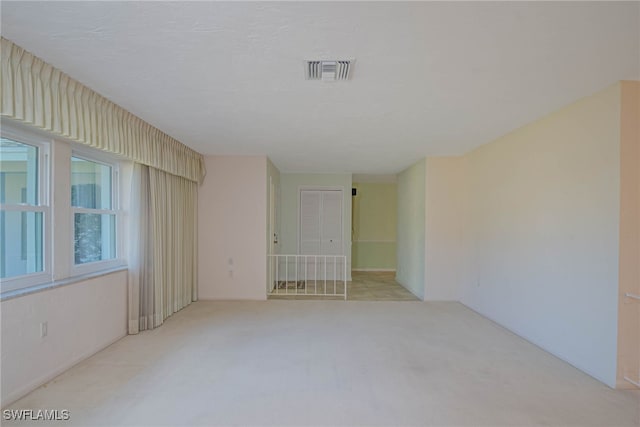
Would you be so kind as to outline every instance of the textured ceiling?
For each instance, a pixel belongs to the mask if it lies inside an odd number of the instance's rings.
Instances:
[[[1,2],[2,35],[62,70],[167,133],[204,154],[267,154],[282,171],[300,171],[381,174],[395,173],[426,155],[458,155],[622,79],[640,78],[640,3],[513,2],[381,3],[98,2]],[[328,83],[304,80],[303,63],[305,59],[356,58],[352,81]]]

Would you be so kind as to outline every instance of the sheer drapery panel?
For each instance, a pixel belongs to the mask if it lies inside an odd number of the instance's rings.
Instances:
[[[197,299],[197,183],[144,165],[135,164],[132,191],[132,202],[133,229],[130,259],[129,308],[129,333],[133,334],[146,329],[152,329],[162,324],[165,319]]]

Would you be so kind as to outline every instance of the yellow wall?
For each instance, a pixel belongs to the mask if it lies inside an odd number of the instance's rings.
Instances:
[[[352,261],[353,269],[372,270],[396,270],[396,235],[397,213],[397,183],[380,183],[368,182],[366,183],[353,183],[353,187],[357,189],[357,194],[353,199],[353,225]]]

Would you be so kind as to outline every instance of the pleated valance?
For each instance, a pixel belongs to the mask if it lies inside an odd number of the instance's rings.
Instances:
[[[200,154],[90,89],[7,39],[1,38],[1,115],[18,120],[98,149],[121,155],[136,162],[200,183],[205,175],[204,159]]]

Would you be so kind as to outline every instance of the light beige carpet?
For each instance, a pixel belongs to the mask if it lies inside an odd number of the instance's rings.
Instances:
[[[124,338],[14,404],[9,408],[70,409],[71,425],[371,425],[524,426],[541,425],[584,426],[637,426],[640,420],[640,394],[614,390],[456,303],[315,301],[268,301],[264,302],[197,302],[168,319],[161,328]]]

